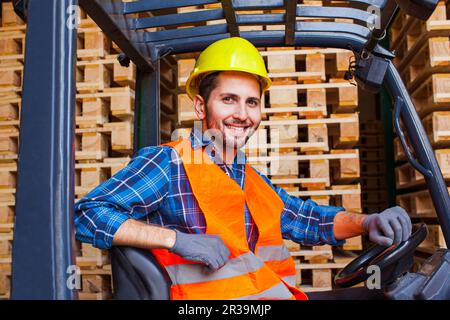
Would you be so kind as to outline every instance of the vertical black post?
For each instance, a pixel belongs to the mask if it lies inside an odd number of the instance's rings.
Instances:
[[[20,150],[19,148],[15,227],[13,244],[12,285],[12,299],[73,299],[77,294],[67,287],[68,267],[75,264],[72,247],[74,243],[73,232],[74,176],[74,116],[76,45],[76,32],[73,6],[78,4],[78,0],[30,0],[28,4],[25,64],[21,113]]]
[[[160,144],[160,62],[158,60],[154,62],[154,70],[149,72],[147,71],[143,71],[138,68],[137,73],[136,87],[135,106],[134,145],[134,152],[137,152],[141,148],[147,146],[154,146]]]
[[[405,154],[413,167],[423,174],[433,202],[435,207],[439,223],[442,229],[447,246],[450,246],[450,196],[446,184],[425,130],[405,86],[398,72],[392,62],[390,62],[386,77],[386,81],[387,87],[396,101],[398,110],[398,114],[394,114],[394,125],[398,117],[400,117],[408,134],[409,141],[416,158],[415,160],[409,149],[404,147]],[[401,128],[398,128],[397,133],[400,139],[402,138],[400,132]],[[402,100],[400,104],[399,98]]]

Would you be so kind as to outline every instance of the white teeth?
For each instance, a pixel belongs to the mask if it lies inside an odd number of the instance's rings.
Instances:
[[[236,127],[228,125],[227,126],[228,128],[236,133],[243,133],[246,128],[242,127]]]

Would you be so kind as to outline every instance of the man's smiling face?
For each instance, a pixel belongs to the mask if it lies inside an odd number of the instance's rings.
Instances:
[[[203,98],[198,95],[194,98],[194,104],[197,115],[204,123],[204,129],[212,129],[217,130],[214,135],[216,136],[219,131],[227,148],[242,148],[258,127],[261,121],[261,101],[260,84],[256,77],[249,73],[234,71],[225,71],[219,73],[215,88],[211,91],[206,106]]]

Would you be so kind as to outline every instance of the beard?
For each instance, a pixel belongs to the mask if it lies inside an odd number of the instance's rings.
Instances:
[[[253,123],[248,121],[242,122],[237,120],[233,120],[223,121],[219,123],[209,118],[207,113],[206,117],[207,129],[214,138],[215,143],[221,143],[223,147],[223,150],[236,150],[242,148],[253,134],[256,130],[256,129]],[[229,128],[230,125],[238,126],[238,128]]]

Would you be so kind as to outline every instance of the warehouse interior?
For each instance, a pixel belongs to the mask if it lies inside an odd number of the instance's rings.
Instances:
[[[427,239],[416,249],[414,261],[418,265],[431,256],[437,248],[447,248],[424,177],[409,164],[393,125],[392,102],[384,87],[378,94],[365,91],[352,79],[344,79],[354,58],[351,49],[292,47],[258,47],[274,85],[263,96],[261,125],[244,150],[251,165],[268,176],[273,184],[282,187],[292,195],[324,205],[344,206],[348,211],[359,213],[376,213],[396,204],[405,208],[413,222],[425,222],[428,228]],[[136,65],[131,61],[127,67],[120,49],[82,9],[77,30],[75,124],[75,201],[125,167],[133,155],[136,78]],[[381,44],[395,53],[394,61],[421,119],[446,182],[450,180],[450,1],[442,0],[426,22],[399,11]],[[12,2],[2,1],[1,6],[0,51],[0,299],[9,299],[11,295],[11,272],[15,214],[22,88],[27,25],[15,12]],[[162,143],[188,134],[197,118],[185,90],[185,84],[199,53],[181,53],[160,58],[160,139]],[[320,246],[308,247],[284,240],[296,264],[297,275],[296,285],[307,293],[334,289],[333,276],[372,244],[365,236],[349,239],[342,247]],[[80,300],[112,300],[114,290],[111,275],[110,253],[76,241],[76,263],[81,271]],[[176,14],[223,8],[221,2],[171,9]],[[180,25],[175,28],[183,28],[224,23],[221,19]],[[297,1],[299,6],[321,6],[327,1]],[[271,14],[285,11],[274,9],[269,11],[247,10],[244,14]],[[241,30],[263,30],[261,26],[240,26]],[[269,25],[267,30],[283,30],[284,25]]]

